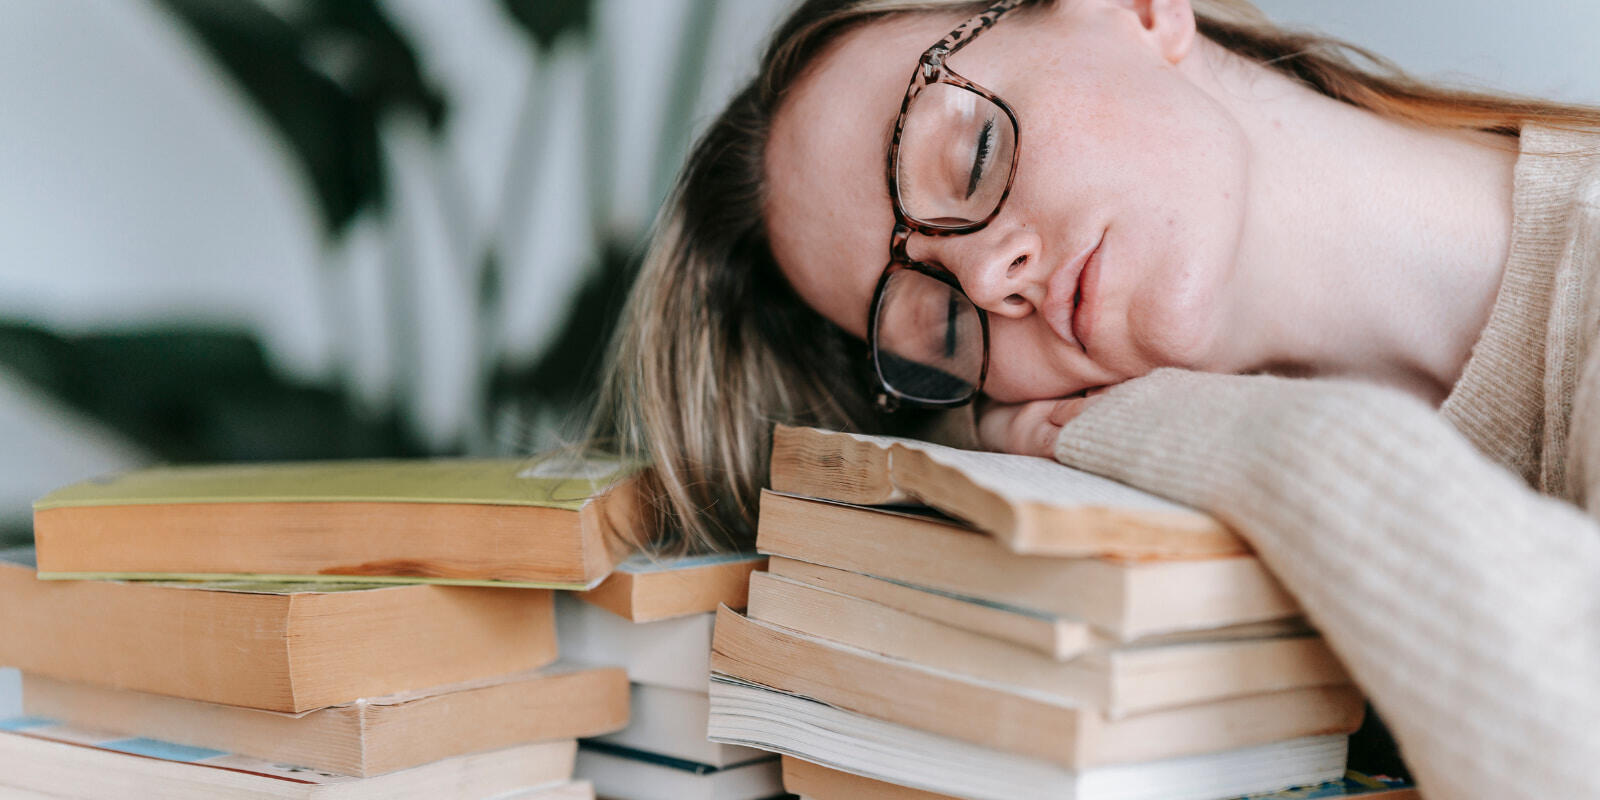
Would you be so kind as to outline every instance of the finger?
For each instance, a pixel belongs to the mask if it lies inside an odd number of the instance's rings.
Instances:
[[[1057,402],[1053,400],[1031,402],[1022,406],[1010,421],[1007,451],[1019,454],[1049,457],[1053,455],[1054,444],[1061,427],[1052,423],[1049,418]]]
[[[1055,403],[1048,415],[1048,421],[1058,427],[1064,426],[1078,415],[1087,402],[1086,398],[1068,398]]]
[[[1054,458],[1055,446],[1060,434],[1061,426],[1051,423],[1046,419],[1034,425],[1024,434],[1030,438],[1026,449],[1019,451],[1025,454],[1049,458]]]
[[[987,450],[996,451],[1008,451],[1008,442],[1011,426],[1021,407],[1017,405],[989,404],[981,413],[978,419],[978,429],[980,446]]]

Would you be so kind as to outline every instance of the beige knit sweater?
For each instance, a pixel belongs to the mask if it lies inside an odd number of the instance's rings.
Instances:
[[[1516,170],[1514,227],[1506,271],[1490,320],[1457,385],[1439,410],[1390,389],[1345,381],[1218,375],[1164,369],[1114,388],[1063,429],[1055,447],[1058,460],[1209,510],[1235,527],[1296,596],[1384,717],[1428,800],[1600,798],[1600,479],[1600,185],[1600,136],[1528,128]]]

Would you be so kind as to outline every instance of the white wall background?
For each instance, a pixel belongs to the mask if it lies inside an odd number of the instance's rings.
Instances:
[[[1494,88],[1573,102],[1600,103],[1600,2],[1592,0],[1277,0],[1256,0],[1256,5],[1278,22],[1325,32],[1383,55],[1418,75],[1480,87]]]
[[[149,321],[225,321],[257,331],[277,369],[313,381],[345,363],[354,395],[375,408],[407,396],[429,441],[450,442],[462,432],[474,400],[471,290],[462,268],[476,243],[497,243],[508,256],[510,302],[496,345],[515,358],[534,358],[551,332],[592,248],[581,155],[596,135],[614,138],[619,146],[604,226],[630,231],[647,224],[658,198],[655,131],[665,116],[665,73],[689,6],[686,0],[600,0],[597,41],[624,76],[607,131],[584,131],[583,45],[570,40],[541,60],[489,0],[386,0],[385,6],[420,49],[425,69],[455,103],[442,145],[432,145],[407,120],[394,120],[385,131],[399,197],[388,219],[363,218],[342,241],[322,241],[310,192],[272,131],[185,32],[145,0],[0,0],[0,314],[75,332]],[[1583,0],[1262,0],[1270,15],[1361,43],[1424,75],[1578,101],[1600,102],[1600,3]],[[0,374],[0,524],[26,518],[28,501],[56,485],[144,461],[148,456]],[[695,118],[705,119],[749,73],[764,33],[788,4],[785,0],[721,0]],[[408,312],[422,346],[413,354],[395,353],[385,335],[384,262],[403,252],[428,302]],[[507,175],[522,99],[542,76],[555,88],[550,132],[532,175]],[[469,236],[452,240],[439,170],[461,176]],[[325,308],[329,295],[351,298],[348,308]],[[329,274],[349,291],[328,292]]]

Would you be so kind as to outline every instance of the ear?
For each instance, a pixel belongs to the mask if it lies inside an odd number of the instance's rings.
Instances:
[[[1196,19],[1190,0],[1110,0],[1114,4],[1136,15],[1151,44],[1168,63],[1176,64],[1183,60],[1191,50],[1196,34]]]

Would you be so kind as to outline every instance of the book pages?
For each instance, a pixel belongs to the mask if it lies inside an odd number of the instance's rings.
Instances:
[[[958,518],[998,538],[1016,553],[1072,557],[1097,556],[1116,558],[1188,558],[1248,553],[1248,546],[1224,525],[1209,515],[1124,484],[1069,467],[1045,458],[959,449],[910,439],[805,429],[785,429],[772,458],[775,464],[784,463],[783,486],[778,485],[779,469],[774,468],[774,488],[832,500],[851,501],[850,481],[863,485],[887,484],[887,494],[911,497]],[[812,468],[834,473],[829,481],[809,481],[794,476]],[[862,447],[882,454],[881,460],[860,457]],[[833,494],[835,485],[843,485],[845,490]],[[867,494],[886,494],[882,487]]]

